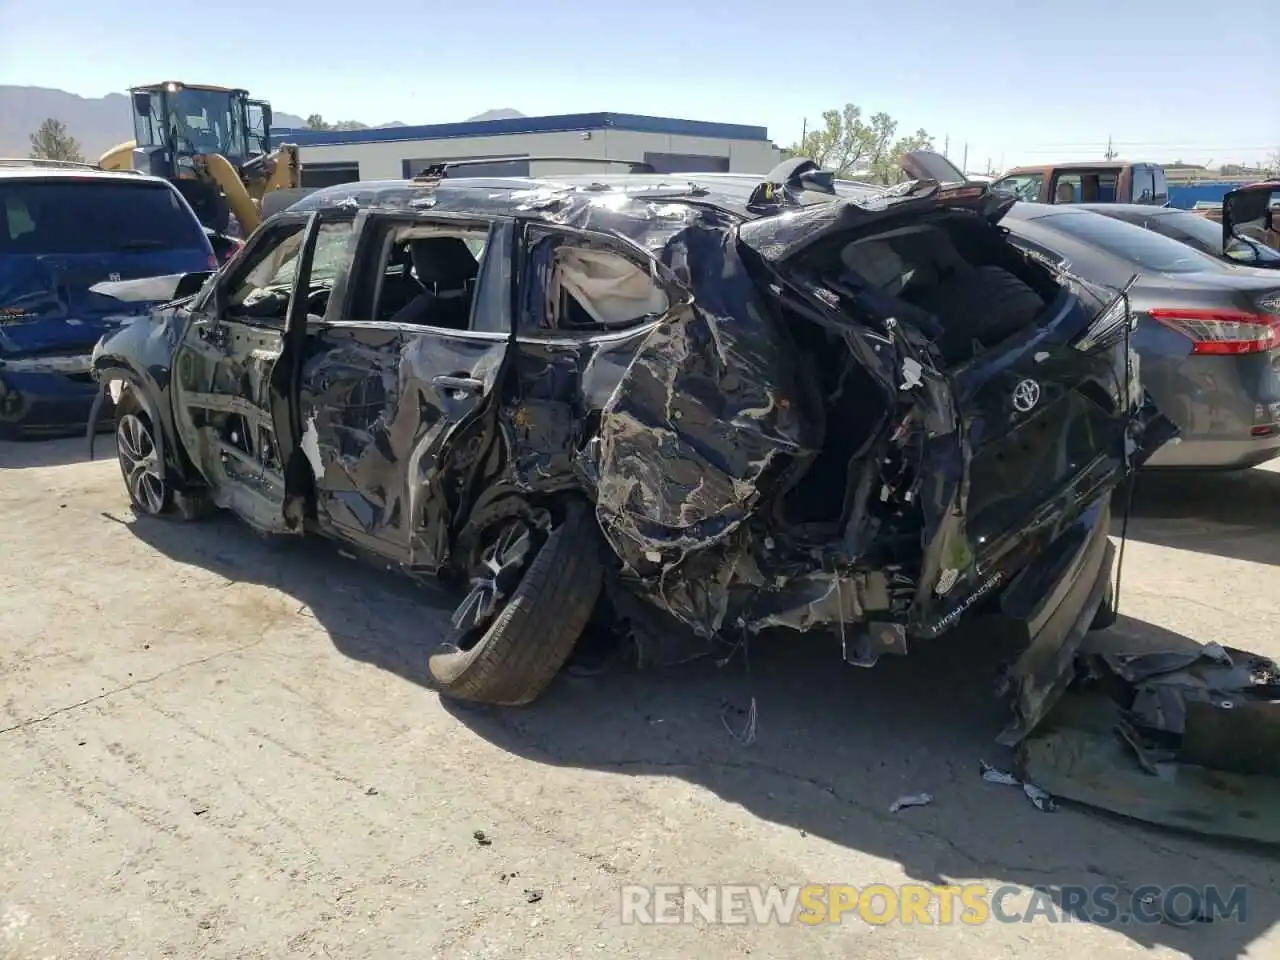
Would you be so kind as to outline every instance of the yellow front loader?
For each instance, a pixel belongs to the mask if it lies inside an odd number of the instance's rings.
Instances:
[[[266,204],[268,214],[310,191],[301,187],[301,170],[297,145],[287,144],[271,148],[271,106],[264,101],[250,100],[246,90],[170,81],[131,89],[136,139],[116,146],[102,155],[98,164],[105,169],[132,169],[168,179],[179,188],[206,227],[226,233],[233,214],[244,236],[253,231],[264,217],[264,197],[275,194]]]

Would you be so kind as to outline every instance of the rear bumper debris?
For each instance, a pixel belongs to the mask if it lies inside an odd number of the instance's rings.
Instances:
[[[1273,660],[1244,651],[1186,640],[1175,648],[1109,632],[1092,635],[1081,648],[1078,667],[1083,679],[1071,688],[1045,720],[1018,748],[1018,771],[1056,796],[1161,825],[1212,835],[1280,844],[1280,666]]]
[[[1115,548],[1108,537],[1111,513],[1108,495],[1086,510],[1073,526],[1011,580],[1001,597],[1001,618],[1025,643],[1024,651],[1006,676],[1006,692],[1011,695],[1014,719],[997,740],[1006,745],[1015,745],[1037,726],[1072,681],[1074,658],[1104,600],[1114,564]]]

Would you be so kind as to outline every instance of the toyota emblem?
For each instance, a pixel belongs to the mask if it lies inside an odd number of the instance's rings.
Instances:
[[[1025,413],[1031,411],[1037,404],[1040,398],[1041,390],[1040,385],[1033,379],[1024,379],[1017,384],[1013,390],[1012,399],[1015,408],[1019,411]]]

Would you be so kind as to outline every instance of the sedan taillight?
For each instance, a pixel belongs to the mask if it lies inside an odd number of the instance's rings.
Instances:
[[[1158,308],[1147,311],[1149,316],[1163,325],[1180,333],[1193,341],[1192,353],[1199,355],[1234,355],[1258,353],[1280,348],[1280,316],[1266,313],[1254,313],[1238,310]]]

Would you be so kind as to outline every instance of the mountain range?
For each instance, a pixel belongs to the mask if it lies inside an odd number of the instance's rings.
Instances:
[[[49,117],[65,122],[69,134],[79,142],[85,158],[92,161],[109,149],[133,137],[131,105],[126,93],[113,93],[97,98],[79,96],[59,89],[28,86],[0,85],[0,157],[26,157],[30,149],[29,136]],[[284,129],[305,127],[305,117],[273,109],[273,126]],[[519,111],[504,108],[487,111],[467,120],[491,120],[523,117]],[[405,126],[401,120],[367,126]]]

